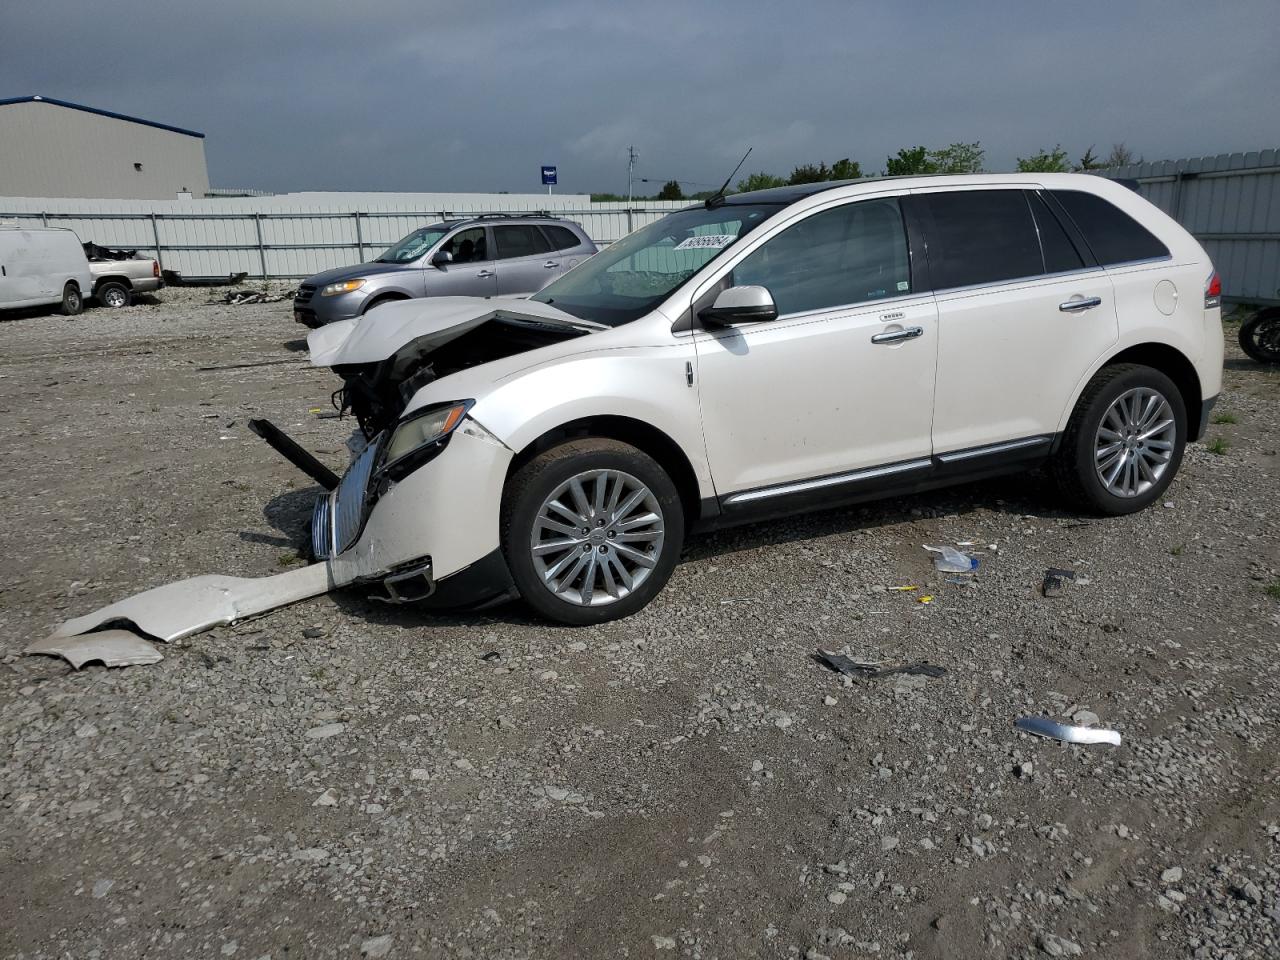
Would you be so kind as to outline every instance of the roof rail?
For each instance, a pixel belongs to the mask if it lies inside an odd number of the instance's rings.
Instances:
[[[509,213],[491,212],[478,214],[462,218],[466,221],[471,221],[491,219],[517,219],[530,218],[558,220],[562,218],[553,215],[546,211],[537,211],[535,212],[525,212]]]

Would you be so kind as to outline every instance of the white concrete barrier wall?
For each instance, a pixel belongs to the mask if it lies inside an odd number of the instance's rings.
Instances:
[[[164,267],[192,276],[220,276],[243,271],[255,278],[299,279],[326,269],[368,261],[412,230],[441,219],[490,212],[547,212],[580,223],[599,245],[606,245],[688,202],[592,203],[587,195],[483,194],[303,193],[264,197],[160,201],[41,198],[0,198],[0,221],[70,228],[83,240],[158,256]]]

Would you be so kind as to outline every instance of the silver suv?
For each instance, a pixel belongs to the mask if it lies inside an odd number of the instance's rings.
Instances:
[[[579,224],[543,214],[486,214],[466,219],[443,222],[417,229],[369,263],[333,269],[310,277],[300,285],[294,301],[294,319],[312,328],[363,315],[371,308],[390,301],[439,296],[516,296],[534,293],[598,250]]]

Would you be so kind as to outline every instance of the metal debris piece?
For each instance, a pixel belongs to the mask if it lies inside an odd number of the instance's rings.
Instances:
[[[894,674],[912,674],[935,678],[943,676],[947,672],[945,668],[922,661],[910,663],[889,665],[855,661],[842,654],[826,651],[819,648],[814,656],[815,660],[835,671],[850,677],[871,679]]]
[[[1116,731],[1102,728],[1066,725],[1042,716],[1022,716],[1015,721],[1015,727],[1029,733],[1069,743],[1088,744],[1109,744],[1115,746],[1121,745],[1121,735]]]
[[[1053,598],[1060,597],[1065,591],[1066,581],[1076,579],[1075,571],[1071,570],[1055,568],[1048,568],[1045,573],[1042,588],[1042,594],[1047,598]]]
[[[501,653],[498,651],[489,651],[480,656],[481,661],[492,662],[501,658]]]
[[[749,603],[756,602],[756,598],[750,597],[737,597],[720,600],[721,605],[740,603]]]
[[[39,654],[62,657],[79,671],[86,663],[100,662],[107,668],[151,664],[164,660],[163,656],[155,646],[135,633],[125,630],[114,629],[95,632],[73,637],[52,636],[31,644],[23,652],[27,654]]]

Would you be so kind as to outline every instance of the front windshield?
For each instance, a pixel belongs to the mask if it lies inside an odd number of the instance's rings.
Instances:
[[[675,212],[613,243],[529,299],[549,304],[580,318],[611,326],[626,324],[650,312],[695,273],[782,207],[780,205],[723,205],[707,209],[703,207]]]
[[[417,259],[444,237],[448,231],[447,226],[430,226],[416,230],[382,253],[375,262],[392,263],[407,263]]]

